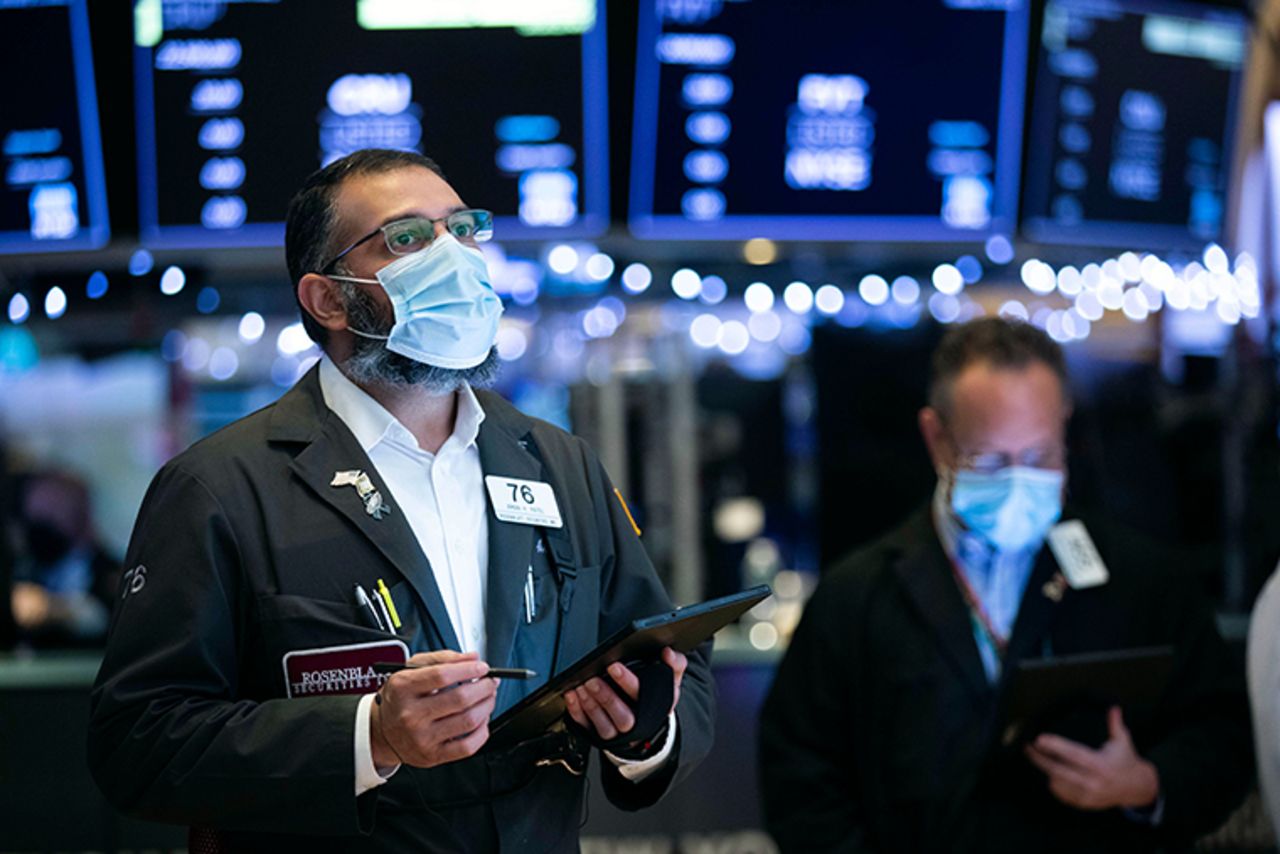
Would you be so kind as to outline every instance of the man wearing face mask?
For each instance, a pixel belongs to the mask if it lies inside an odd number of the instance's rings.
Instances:
[[[761,715],[760,769],[767,826],[785,852],[1127,852],[1179,850],[1223,821],[1251,783],[1249,728],[1239,672],[1231,667],[1209,612],[1189,584],[1132,539],[1080,521],[1062,505],[1066,490],[1065,432],[1070,410],[1063,352],[1032,325],[986,318],[949,330],[935,353],[929,401],[918,420],[939,480],[931,501],[898,530],[846,558],[825,574],[798,627]],[[1009,674],[1020,660],[1166,645],[1176,649],[1172,683],[1159,704],[1127,719],[1119,708],[1088,708],[1082,715],[1094,739],[1085,744],[1050,728],[1023,744],[1002,744],[999,720]],[[1060,563],[1045,539],[1081,531],[1097,546],[1100,564]]]
[[[62,472],[41,472],[31,475],[21,489],[21,533],[11,594],[12,615],[22,643],[41,648],[101,645],[106,632],[110,604],[119,575],[118,562],[107,555],[95,537],[88,487],[78,478]]]
[[[649,806],[695,766],[710,747],[714,701],[705,647],[686,656],[668,649],[641,676],[621,663],[564,696],[566,715],[540,737],[491,742],[490,721],[632,619],[671,608],[621,497],[586,443],[519,412],[484,387],[495,378],[493,346],[502,309],[478,245],[492,234],[492,214],[466,206],[430,159],[413,153],[367,149],[312,174],[289,206],[285,251],[304,325],[325,352],[319,363],[276,403],[212,435],[168,463],[154,481],[135,526],[108,649],[92,698],[89,762],[101,788],[119,808],[144,818],[191,825],[192,850],[427,851],[575,851],[584,810],[584,766],[596,754],[606,796],[626,810]],[[490,678],[490,667],[525,668],[528,679]],[[381,664],[410,665],[388,676]]]

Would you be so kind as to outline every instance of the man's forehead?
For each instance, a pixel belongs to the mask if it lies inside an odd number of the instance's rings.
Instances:
[[[343,181],[334,197],[335,219],[339,232],[366,232],[392,221],[411,216],[420,216],[434,219],[443,217],[465,206],[459,196],[443,178],[425,167],[411,166],[387,171],[354,175]]]
[[[983,422],[994,420],[998,422],[1013,417],[1020,421],[1044,419],[1054,421],[1066,415],[1064,392],[1059,376],[1048,366],[1036,360],[1022,366],[1000,366],[987,362],[976,362],[966,367],[956,378],[952,388],[951,406],[957,416],[974,418]]]
[[[1001,365],[982,358],[967,365],[955,376],[954,385],[958,388],[963,388],[973,393],[989,393],[996,390],[1005,390],[1022,387],[1060,388],[1061,384],[1057,373],[1048,365],[1038,360],[1031,360],[1021,365]]]

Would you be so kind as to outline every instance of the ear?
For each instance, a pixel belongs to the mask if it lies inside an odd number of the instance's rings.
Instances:
[[[341,331],[347,329],[347,315],[336,284],[329,278],[313,273],[307,273],[299,281],[297,287],[298,298],[301,305],[316,322],[331,332]]]
[[[946,437],[946,433],[941,416],[933,407],[925,406],[918,412],[918,422],[921,433],[935,470],[939,472],[949,467],[951,463],[951,449]]]

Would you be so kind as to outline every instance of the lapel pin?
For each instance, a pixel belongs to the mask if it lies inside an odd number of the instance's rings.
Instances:
[[[364,498],[365,509],[368,515],[372,516],[376,520],[380,520],[384,516],[390,513],[390,508],[384,501],[380,493],[376,491]]]
[[[1067,586],[1066,580],[1060,572],[1054,575],[1052,579],[1045,583],[1042,589],[1043,594],[1055,603],[1061,601],[1065,593]]]
[[[353,484],[356,488],[359,495],[364,498],[371,494],[377,492],[368,475],[363,472],[358,472],[354,480]]]
[[[366,473],[360,470],[336,471],[329,485],[336,487],[351,486],[355,488],[364,505],[367,514],[378,520],[390,513],[391,508],[385,501]]]
[[[354,486],[358,478],[364,475],[360,470],[347,470],[335,472],[330,484],[333,487],[349,486]]]

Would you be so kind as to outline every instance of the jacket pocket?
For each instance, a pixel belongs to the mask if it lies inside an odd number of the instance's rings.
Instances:
[[[375,627],[372,614],[350,602],[342,602],[285,594],[269,595],[259,595],[256,604],[258,630],[261,634],[268,660],[280,661],[285,654],[293,651],[381,640],[394,640],[395,635]]]
[[[352,602],[344,602],[287,594],[261,594],[256,601],[260,619],[265,620],[313,620],[345,623],[366,628],[372,628],[371,618]]]

